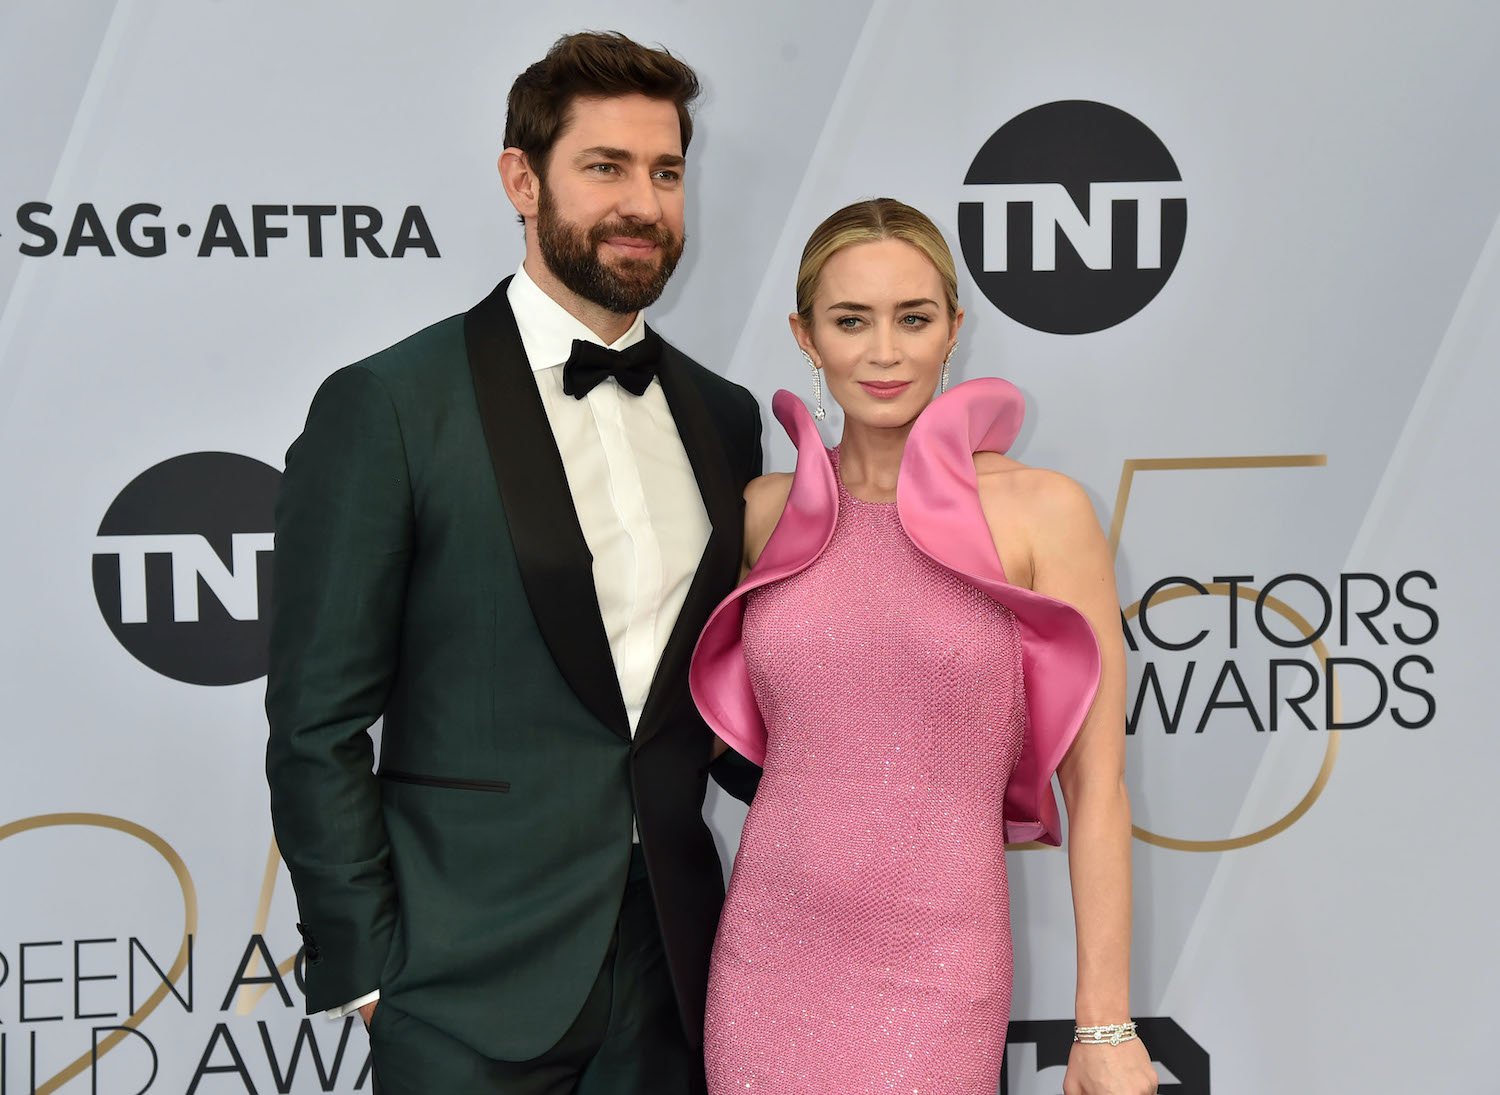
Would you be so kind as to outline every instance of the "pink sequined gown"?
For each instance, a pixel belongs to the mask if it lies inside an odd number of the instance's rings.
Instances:
[[[1007,779],[1021,748],[1027,722],[1020,636],[1013,613],[920,553],[903,532],[895,505],[855,500],[839,481],[837,523],[827,547],[809,568],[749,593],[742,627],[745,659],[767,732],[764,776],[745,825],[712,958],[705,1048],[710,1094],[845,1095],[878,1091],[925,1095],[991,1095],[997,1088],[1011,995],[1012,967],[1002,813]]]

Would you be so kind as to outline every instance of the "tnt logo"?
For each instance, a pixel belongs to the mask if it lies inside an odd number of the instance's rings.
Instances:
[[[114,635],[139,662],[174,680],[201,685],[228,685],[248,682],[265,674],[275,499],[281,474],[255,459],[233,454],[211,452],[178,456],[150,468],[126,486],[106,512],[93,548],[93,581],[99,608]]]
[[[1186,200],[1179,170],[1165,146],[1147,126],[1118,108],[1091,101],[1061,101],[1035,107],[1006,122],[981,147],[964,179],[966,192],[976,199],[959,203],[958,232],[961,249],[973,279],[990,302],[1013,319],[1035,329],[1056,334],[1092,333],[1121,323],[1143,309],[1167,283],[1180,256],[1186,229]]]
[[[998,1095],[1059,1095],[1072,1046],[1073,1020],[1012,1020],[1009,1025]],[[1166,1017],[1136,1019],[1138,1033],[1146,1047],[1160,1079],[1159,1095],[1211,1095],[1209,1055],[1175,1020]]]

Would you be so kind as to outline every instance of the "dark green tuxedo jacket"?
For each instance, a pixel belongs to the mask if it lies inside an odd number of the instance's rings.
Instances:
[[[308,1010],[339,1006],[377,987],[386,1001],[496,1059],[526,1060],[547,1050],[573,1021],[599,970],[619,911],[636,817],[689,1045],[700,1045],[708,959],[722,897],[721,863],[701,814],[712,741],[687,692],[686,665],[707,614],[736,581],[742,550],[742,488],[761,466],[759,413],[749,393],[666,346],[660,377],[713,529],[632,740],[593,586],[590,556],[505,291],[508,281],[467,314],[449,318],[329,378],[314,399],[304,432],[290,449],[278,507],[267,710],[270,726],[267,766],[276,836],[296,889],[305,949]],[[368,728],[383,715],[378,775]]]

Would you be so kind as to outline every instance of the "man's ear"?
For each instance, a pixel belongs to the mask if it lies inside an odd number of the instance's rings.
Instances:
[[[506,194],[518,213],[524,218],[534,218],[537,214],[542,183],[540,176],[534,171],[526,153],[519,148],[507,147],[499,156],[497,166]]]

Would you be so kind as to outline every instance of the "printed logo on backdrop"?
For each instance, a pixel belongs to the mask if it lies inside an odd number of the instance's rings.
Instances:
[[[1118,552],[1130,512],[1134,601],[1121,609],[1131,676],[1125,711],[1137,839],[1180,851],[1224,852],[1264,842],[1292,827],[1311,810],[1333,776],[1343,735],[1417,732],[1433,724],[1439,707],[1435,665],[1429,646],[1439,631],[1436,576],[1417,565],[1382,573],[1311,565],[1287,567],[1284,556],[1296,548],[1297,512],[1317,513],[1318,499],[1308,477],[1328,463],[1322,454],[1129,460],[1124,463],[1110,535],[1111,548]],[[1202,567],[1152,567],[1144,561],[1160,551],[1206,559]],[[1282,561],[1273,566],[1245,565],[1244,559],[1270,553]]]
[[[201,452],[171,458],[141,473],[120,492],[103,517],[94,546],[93,583],[99,608],[116,639],[141,663],[174,680],[197,685],[220,686],[244,683],[267,673],[267,621],[278,470],[248,457],[224,452]]]
[[[269,258],[273,256],[371,258],[441,257],[433,232],[420,205],[408,205],[396,215],[374,206],[355,204],[254,204],[237,208],[223,202],[174,225],[160,204],[144,202],[113,209],[86,202],[71,208],[57,208],[44,201],[29,201],[16,208],[14,220],[19,233],[18,253],[26,257],[76,256],[155,258],[184,251],[199,257]]]
[[[1098,102],[1071,99],[1037,106],[1004,123],[978,150],[964,180],[966,197],[957,207],[960,249],[977,286],[992,304],[1012,319],[1036,330],[1058,334],[1084,334],[1104,330],[1131,318],[1153,300],[1170,279],[1183,249],[1187,217],[1185,189],[1173,156],[1151,128],[1121,109]]]
[[[1061,1089],[1073,1043],[1074,1024],[1072,1019],[1054,1020],[1012,1020],[1009,1025],[998,1095],[1056,1095]],[[1158,1071],[1160,1095],[1211,1095],[1209,1054],[1171,1017],[1136,1018],[1138,1034]]]
[[[52,1095],[61,1090],[130,1095],[206,1095],[210,1092],[368,1092],[372,1066],[362,1026],[354,1015],[336,1023],[305,1015],[305,952],[299,949],[277,964],[266,928],[270,905],[263,901],[250,934],[222,922],[205,923],[200,913],[199,886],[182,854],[159,833],[126,818],[90,813],[58,813],[0,823],[0,876],[9,881],[0,929],[0,1094]],[[292,910],[279,919],[290,927]]]

